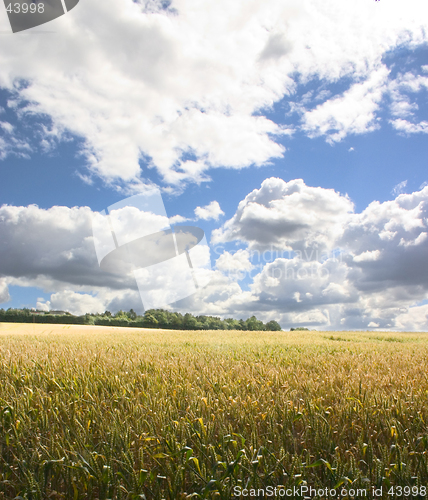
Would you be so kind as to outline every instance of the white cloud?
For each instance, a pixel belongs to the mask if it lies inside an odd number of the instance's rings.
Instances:
[[[36,303],[36,310],[48,312],[49,311],[51,307],[49,306],[51,305],[50,301],[46,301],[42,298],[39,298]],[[67,311],[68,309],[68,304],[66,307]]]
[[[302,114],[302,129],[311,137],[326,136],[327,142],[332,143],[340,141],[349,134],[360,134],[369,132],[379,128],[381,123],[378,113],[385,104],[383,99],[388,93],[391,99],[390,111],[394,119],[389,121],[396,130],[407,134],[424,132],[428,131],[427,122],[423,121],[416,123],[406,120],[406,118],[415,119],[415,113],[419,108],[417,103],[412,101],[411,95],[428,89],[428,77],[411,73],[400,74],[393,80],[389,80],[389,71],[385,65],[380,64],[377,68],[370,72],[365,80],[356,82],[347,90],[341,94],[326,100],[313,109],[306,110],[305,106],[311,102],[312,93],[305,94],[299,103],[291,103],[292,111]]]
[[[24,122],[27,113],[51,117],[54,125],[41,141],[41,146],[48,150],[69,132],[83,139],[83,152],[91,175],[97,175],[114,184],[129,183],[135,187],[145,182],[146,166],[156,169],[167,183],[200,182],[208,179],[207,170],[221,166],[238,169],[253,165],[261,165],[284,154],[284,148],[277,140],[279,135],[290,132],[263,116],[263,111],[296,90],[297,82],[308,83],[312,78],[334,83],[345,76],[353,81],[349,90],[305,114],[304,127],[309,135],[327,134],[329,141],[337,141],[350,133],[363,133],[377,128],[377,113],[386,75],[381,56],[398,45],[418,46],[427,41],[426,0],[414,0],[411,9],[403,9],[400,1],[353,3],[336,0],[298,2],[291,0],[193,2],[189,0],[173,0],[169,9],[162,9],[160,1],[138,2],[130,0],[105,0],[101,2],[80,2],[76,9],[51,23],[55,33],[29,37],[27,33],[3,38],[0,59],[0,85],[12,90],[15,108]],[[5,14],[0,20],[0,31],[9,30]],[[25,155],[25,140],[14,148]],[[6,145],[0,142],[0,150],[7,154]],[[187,161],[187,153],[196,157]]]
[[[30,144],[25,140],[21,138],[16,134],[12,125],[6,122],[1,122],[0,127],[4,132],[3,137],[0,137],[0,160],[4,160],[11,155],[23,158],[29,158],[29,155],[32,151]]]
[[[394,196],[398,196],[398,195],[403,193],[405,188],[406,188],[408,180],[405,180],[395,185],[391,192]]]
[[[360,262],[375,261],[379,259],[382,253],[378,250],[374,250],[372,251],[367,251],[363,252],[360,254],[353,257],[353,261],[356,262]]]
[[[384,292],[385,298],[391,290],[390,305],[404,299],[393,298],[395,293],[407,294],[406,301],[417,300],[423,300],[428,291],[428,274],[426,263],[426,257],[428,250],[427,228],[428,202],[428,190],[426,186],[423,190],[409,194],[401,194],[394,200],[382,203],[376,202],[371,203],[361,214],[352,214],[341,239],[337,244],[353,255],[352,264],[344,258],[351,268],[349,276],[357,289],[362,293]],[[377,258],[367,258],[359,259],[358,256]]]
[[[207,289],[180,303],[181,310],[197,312],[202,310],[215,315],[241,317],[248,317],[255,314],[265,321],[276,319],[283,327],[302,326],[329,329],[363,329],[378,328],[396,330],[426,329],[426,309],[415,309],[415,305],[428,298],[428,273],[426,263],[428,252],[428,186],[419,192],[398,195],[396,199],[382,203],[373,202],[361,213],[353,213],[350,201],[331,190],[310,188],[301,181],[285,182],[279,179],[268,179],[241,202],[234,217],[224,225],[216,238],[231,241],[237,239],[246,242],[250,249],[222,253],[218,259],[214,279]],[[301,220],[314,220],[313,224],[305,228],[307,236],[319,230],[321,234],[330,234],[328,247],[342,250],[325,256],[309,251],[281,257],[274,251],[259,255],[253,248],[267,249],[273,240],[278,248],[285,248],[290,240],[277,238],[281,220],[288,227],[289,212],[278,209],[294,190],[295,196],[292,203],[285,206],[294,207]],[[253,277],[248,291],[244,291],[228,271],[230,266],[241,266],[247,276]],[[298,198],[311,199],[327,224],[318,230],[311,203],[303,204]],[[265,231],[248,232],[254,221],[263,220]],[[331,227],[327,214],[340,221],[341,230]],[[302,247],[301,240],[291,240],[293,245]],[[245,210],[253,205],[249,216]],[[262,265],[254,267],[254,260]]]
[[[133,304],[135,310],[142,308],[133,269],[126,260],[109,260],[101,270],[96,254],[92,232],[92,221],[94,214],[88,207],[53,207],[49,209],[41,209],[34,205],[26,207],[16,207],[4,205],[0,209],[0,274],[5,277],[0,280],[0,298],[4,301],[8,300],[7,284],[37,287],[47,292],[54,292],[50,299],[50,307],[56,309],[66,309],[72,311],[83,310],[87,296],[93,297],[86,300],[91,312],[120,305],[127,301]],[[116,230],[116,238],[119,244],[124,244],[131,240],[131,233],[141,236],[141,231],[150,231],[159,226],[159,217],[149,212],[145,213],[141,212],[134,207],[124,207],[110,212],[110,219]],[[161,258],[161,251],[168,251],[154,242],[144,240],[141,255],[144,265],[158,263]],[[199,262],[206,262],[205,245],[201,250],[199,245],[190,251],[199,285],[203,280],[204,269],[200,270]],[[149,289],[155,286],[161,290],[167,281],[167,276],[160,276],[146,284]],[[141,276],[137,286],[145,288],[145,283]],[[166,217],[160,221],[161,226],[169,221]],[[179,271],[182,267],[177,261],[176,267]],[[68,308],[64,306],[67,301],[71,302]]]
[[[428,121],[422,121],[418,123],[413,123],[406,120],[399,118],[401,119],[392,120],[391,123],[393,127],[397,130],[406,134],[424,133],[428,133]]]
[[[69,290],[63,291],[52,294],[50,300],[50,309],[57,310],[66,310],[75,315],[83,315],[87,313],[101,313],[105,311],[105,303],[97,297],[90,294],[77,293]]]
[[[91,210],[87,207],[77,207],[71,208],[55,206],[47,210],[41,209],[34,204],[27,207],[18,207],[3,205],[0,209],[0,273],[14,278],[24,277],[29,280],[34,279],[39,275],[53,276],[58,280],[82,285],[87,284],[96,285],[98,272],[94,246],[92,241]]]
[[[216,238],[232,242],[239,239],[249,247],[232,252],[216,246],[217,270],[209,272],[212,279],[206,287],[178,303],[178,310],[225,316],[246,317],[255,314],[263,320],[277,319],[285,326],[307,326],[338,329],[378,328],[409,330],[426,328],[426,307],[419,305],[428,299],[428,186],[414,193],[398,195],[394,200],[372,203],[360,213],[354,213],[351,201],[333,190],[306,186],[302,180],[286,181],[268,178],[241,202],[235,215],[224,225]],[[8,300],[7,286],[36,286],[51,294],[47,301],[38,300],[38,308],[64,309],[77,313],[124,309],[142,310],[138,289],[127,277],[101,271],[98,266],[91,234],[91,210],[86,207],[76,208],[56,207],[46,210],[34,206],[24,207],[2,206],[0,213],[0,298]],[[238,283],[237,276],[229,272],[230,268],[247,276],[246,289]],[[283,256],[270,248],[291,248],[292,252]],[[166,282],[160,276],[155,285],[162,290]],[[257,253],[257,249],[268,250],[266,254]],[[312,249],[323,249],[324,253],[317,252]]]
[[[240,202],[236,214],[218,230],[212,232],[212,243],[217,243],[235,240],[239,240],[248,243],[251,249],[267,250],[271,247],[287,250],[302,251],[310,249],[320,252],[329,251],[333,242],[339,237],[349,213],[353,211],[353,205],[349,198],[334,191],[317,187],[309,187],[300,179],[287,182],[278,178],[270,178],[263,181],[260,189],[256,189]]]
[[[428,306],[426,303],[425,305],[410,307],[404,312],[398,315],[396,319],[396,323],[398,328],[402,330],[415,331],[428,331]]]
[[[417,93],[424,89],[428,89],[428,77],[416,74],[412,72],[408,72],[404,74],[399,74],[396,79],[392,81],[389,85],[389,89],[394,99],[400,99],[400,97],[403,97],[403,93],[406,92]]]
[[[390,121],[394,129],[407,135],[417,133],[428,133],[428,122],[424,121],[417,122],[416,116],[416,112],[419,108],[417,102],[412,102],[413,94],[428,90],[428,77],[409,72],[397,75],[397,78],[390,82],[388,86],[389,93],[392,100],[391,107],[391,113],[395,118]]]
[[[408,246],[414,246],[421,245],[428,237],[428,233],[426,232],[422,232],[413,240],[405,240],[403,237],[400,241],[399,245]]]
[[[201,314],[202,310],[204,314],[228,317],[250,317],[253,313],[250,314],[252,303],[257,307],[257,297],[250,292],[242,290],[239,284],[232,277],[226,276],[218,270],[213,272],[211,281],[203,290],[199,290],[192,296],[182,300],[178,304],[178,310],[185,312],[191,312],[195,314]]]
[[[189,219],[180,215],[176,215],[174,216],[169,218],[170,225],[171,224],[176,224],[184,222],[188,220],[190,220]]]
[[[317,262],[305,262],[300,259],[285,259],[279,258],[272,263],[266,264],[261,272],[255,277],[251,290],[258,299],[259,307],[269,305],[272,309],[297,311],[302,310],[315,309],[330,304],[338,304],[357,301],[357,292],[347,280],[348,270],[346,264],[334,259],[329,259],[323,263]],[[277,285],[273,287],[270,281],[272,278],[278,280]]]
[[[418,109],[417,103],[411,103],[407,97],[403,97],[394,101],[391,106],[391,112],[393,116],[405,117],[409,116],[413,116],[414,112]]]
[[[244,279],[248,274],[254,267],[250,260],[250,253],[246,250],[241,249],[232,254],[228,251],[224,251],[216,261],[216,268],[226,275],[235,278],[240,279]]]
[[[217,201],[212,201],[207,205],[203,207],[198,207],[194,210],[195,216],[196,214],[197,219],[209,220],[211,219],[218,220],[220,216],[225,214]]]
[[[9,291],[7,282],[5,278],[0,278],[0,303],[4,303],[9,301],[10,299]]]
[[[347,210],[353,205],[343,204],[341,213],[337,208],[336,217],[341,221],[342,231],[331,231],[330,248],[341,248],[340,252],[322,257],[315,253],[315,258],[311,258],[311,253],[303,252],[292,258],[279,257],[274,251],[269,253],[274,260],[265,259],[255,275],[249,293],[238,289],[216,310],[218,314],[234,313],[244,315],[256,311],[260,317],[275,317],[284,326],[318,326],[323,328],[346,329],[383,328],[388,329],[421,329],[421,320],[406,316],[406,323],[398,318],[417,303],[428,298],[428,276],[426,262],[428,251],[428,187],[411,194],[401,194],[394,200],[382,203],[374,202],[358,215]],[[264,208],[272,206],[272,200],[283,200],[283,190],[275,187],[293,186],[293,182],[267,179],[259,190],[253,191],[241,202],[235,215],[217,235],[217,239],[246,241],[250,248],[265,242],[276,241],[280,218],[277,211],[264,212]],[[322,194],[314,198],[318,203],[318,209],[323,214],[339,194],[324,189]],[[244,232],[254,225],[254,220],[246,216],[246,208],[254,204],[251,215],[262,213],[265,232]],[[304,196],[313,189],[300,184],[299,196]],[[304,206],[295,213],[305,212],[312,216],[311,209]],[[288,213],[282,211],[283,222],[288,224]],[[215,312],[215,303],[210,303],[210,309]],[[294,207],[300,207],[299,202],[295,200]],[[324,231],[329,231],[328,223]],[[290,240],[283,239],[283,244]],[[258,211],[259,204],[263,209]]]
[[[331,99],[319,105],[313,110],[304,113],[302,129],[311,137],[323,135],[327,136],[327,141],[331,143],[340,141],[349,134],[360,134],[372,131],[379,127],[376,111],[379,109],[382,98],[387,89],[386,82],[390,71],[384,66],[372,72],[367,80],[362,83],[356,83],[342,95]]]
[[[276,60],[284,56],[291,51],[292,47],[290,43],[286,38],[283,33],[272,33],[269,38],[259,58],[261,61],[264,60],[272,59]]]

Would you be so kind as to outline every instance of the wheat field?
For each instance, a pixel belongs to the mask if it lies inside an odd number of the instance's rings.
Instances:
[[[390,499],[395,487],[408,488],[409,498],[424,498],[428,481],[428,334],[379,332],[300,332],[181,331],[81,326],[2,323],[0,327],[0,499],[136,499],[235,498],[238,491],[256,492],[261,499],[267,487],[276,487],[289,498],[302,498],[289,487],[337,488],[339,498],[353,498],[358,493],[372,499],[374,488],[382,488],[382,497]]]

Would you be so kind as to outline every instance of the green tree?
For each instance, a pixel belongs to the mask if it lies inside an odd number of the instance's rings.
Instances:
[[[261,331],[265,330],[265,326],[262,321],[258,320],[255,316],[250,317],[252,318],[247,319],[245,323],[246,323],[247,330],[254,331]]]
[[[174,328],[178,329],[182,328],[183,324],[183,316],[179,313],[169,313],[169,322],[173,329]]]
[[[240,321],[233,318],[228,318],[224,320],[225,329],[232,330],[241,330],[242,324],[241,326]]]
[[[133,309],[131,308],[129,312],[127,313],[127,317],[131,320],[136,320],[137,316],[137,315]]]
[[[183,327],[186,329],[196,329],[198,324],[198,320],[189,313],[187,313],[184,315],[183,322]]]
[[[157,326],[159,323],[155,316],[153,314],[149,313],[146,312],[144,316],[144,322],[151,326]]]
[[[271,331],[281,331],[281,327],[279,323],[273,319],[266,324],[266,330]]]

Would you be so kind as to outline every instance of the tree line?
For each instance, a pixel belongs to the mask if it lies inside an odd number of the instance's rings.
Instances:
[[[202,315],[194,316],[189,313],[183,314],[160,309],[148,309],[143,316],[137,315],[133,309],[127,312],[121,310],[114,314],[109,311],[99,314],[87,314],[79,316],[74,316],[67,312],[56,314],[51,312],[35,311],[28,309],[15,309],[9,308],[8,310],[0,309],[0,322],[40,323],[61,324],[70,324],[135,327],[186,330],[231,330],[254,331],[280,331],[281,327],[278,322],[274,320],[264,323],[253,316],[245,320],[232,318],[222,319],[218,317]]]

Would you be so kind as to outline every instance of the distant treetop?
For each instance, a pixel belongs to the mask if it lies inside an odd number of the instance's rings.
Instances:
[[[254,331],[281,331],[281,327],[277,321],[271,320],[265,324],[253,315],[248,320],[229,318],[223,320],[218,317],[202,315],[194,316],[189,313],[183,314],[160,309],[148,309],[143,316],[139,315],[132,309],[128,312],[120,311],[113,315],[109,310],[101,314],[87,314],[80,316],[74,316],[64,311],[37,311],[26,309],[8,309],[8,310],[0,309],[0,322],[24,322],[67,324],[82,324],[112,326],[122,326],[184,330],[231,330]]]

